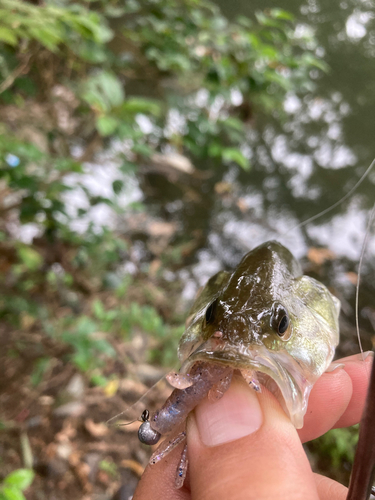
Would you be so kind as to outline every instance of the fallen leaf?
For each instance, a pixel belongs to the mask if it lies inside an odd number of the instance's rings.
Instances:
[[[159,259],[155,259],[150,263],[149,270],[149,274],[151,277],[155,277],[161,266],[161,260]]]
[[[166,166],[170,167],[179,171],[190,175],[194,173],[195,169],[190,160],[186,157],[182,155],[175,153],[171,153],[166,155],[155,153],[151,158],[152,162],[156,165]]]
[[[225,195],[231,193],[233,190],[233,185],[228,182],[223,181],[216,183],[214,187],[215,191],[218,195]]]
[[[328,260],[332,260],[336,258],[336,254],[331,250],[327,248],[319,248],[311,247],[308,251],[307,257],[310,261],[311,262],[319,266],[323,264]]]
[[[248,209],[248,205],[245,199],[243,198],[239,198],[236,203],[237,206],[242,213],[245,213]]]
[[[151,236],[156,237],[164,237],[169,238],[175,233],[177,229],[177,225],[174,223],[165,222],[161,221],[152,221],[148,226],[148,232]]]
[[[354,285],[357,285],[358,277],[357,273],[353,272],[348,272],[347,271],[346,276],[350,282]]]
[[[92,436],[97,437],[102,437],[109,433],[109,430],[105,423],[99,422],[101,423],[96,423],[91,419],[85,419],[84,424],[86,429]]]
[[[119,380],[117,379],[113,379],[108,382],[104,388],[104,392],[108,398],[114,395],[117,391],[119,387]]]

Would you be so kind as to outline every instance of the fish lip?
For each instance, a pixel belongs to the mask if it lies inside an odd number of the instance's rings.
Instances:
[[[237,345],[226,344],[224,348],[221,346],[218,348],[207,346],[203,344],[189,356],[183,364],[180,371],[185,373],[198,361],[207,361],[232,367],[234,369],[244,369],[262,372],[268,375],[272,374],[278,378],[279,371],[285,372],[285,368],[273,360],[264,346],[253,346],[250,348],[239,349]]]
[[[271,378],[276,384],[279,390],[279,395],[275,395],[296,428],[301,428],[303,424],[303,418],[306,411],[308,398],[314,381],[307,380],[301,372],[301,368],[298,364],[286,351],[276,352],[268,350],[263,344],[247,346],[243,345],[238,346],[225,341],[218,341],[212,338],[198,346],[182,364],[180,372],[186,374],[197,361],[205,361],[232,367],[239,370],[251,370]]]

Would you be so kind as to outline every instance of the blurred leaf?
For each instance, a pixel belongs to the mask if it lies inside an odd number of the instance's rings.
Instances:
[[[277,19],[287,20],[290,21],[294,21],[295,17],[294,15],[289,12],[286,11],[281,9],[271,9],[269,13],[270,13],[271,16]]]
[[[2,41],[11,45],[16,45],[18,40],[17,41],[17,37],[12,31],[12,30],[5,27],[1,27],[0,25],[0,41]]]
[[[102,115],[104,116],[99,116],[96,121],[96,127],[101,136],[105,136],[103,137],[109,136],[113,134],[117,128],[119,123],[117,119],[113,117],[106,115]]]
[[[124,187],[124,182],[121,180],[115,180],[114,182],[113,180],[112,187],[115,194],[120,194],[122,190]]]
[[[222,156],[223,160],[227,161],[231,161],[236,163],[242,168],[245,170],[249,170],[250,168],[250,163],[248,159],[244,156],[240,150],[233,148],[225,148],[222,152]]]
[[[156,116],[159,116],[161,112],[161,107],[160,103],[153,99],[136,97],[126,99],[124,103],[122,109],[128,113],[136,114],[141,113],[148,114]]]
[[[90,105],[97,108],[103,112],[108,112],[113,108],[121,105],[125,97],[122,85],[116,75],[107,71],[102,71],[87,79],[83,87],[82,98]]]
[[[117,391],[119,387],[119,380],[117,379],[113,379],[108,382],[104,388],[104,391],[107,397],[112,397]]]
[[[17,487],[13,486],[4,486],[0,491],[0,500],[26,500],[25,497],[22,492]]]
[[[18,255],[23,264],[31,271],[38,269],[43,263],[43,259],[41,255],[37,251],[30,247],[23,246],[18,248]]]
[[[19,469],[7,475],[4,481],[4,485],[14,486],[20,490],[24,490],[29,487],[33,480],[35,475],[33,471],[28,469]]]

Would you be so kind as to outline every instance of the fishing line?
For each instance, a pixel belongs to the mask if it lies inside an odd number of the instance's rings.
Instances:
[[[147,397],[161,382],[161,381],[166,380],[166,375],[164,375],[143,394],[134,404],[129,406],[123,411],[106,421],[106,425],[116,425],[116,422],[112,424],[111,423],[112,421],[116,419],[116,420],[122,415],[134,409],[136,405],[141,404]],[[129,422],[125,424],[117,424],[117,426],[123,425],[127,425],[134,422],[140,418],[137,418],[131,422]]]
[[[354,186],[341,198],[332,205],[315,215],[298,224],[289,230],[294,230],[304,226],[328,213],[334,209],[341,204],[351,196],[360,185],[366,178],[374,166],[375,164],[375,157],[370,165]]]
[[[364,241],[362,247],[358,268],[356,289],[355,308],[355,317],[357,334],[360,350],[362,354],[363,361],[365,361],[360,335],[359,326],[359,294],[360,278],[364,256],[370,234],[371,228],[375,215],[375,202],[371,211],[368,222],[365,236]]]
[[[375,203],[370,214],[364,240],[362,247],[358,266],[356,290],[355,303],[355,313],[356,331],[360,350],[364,362],[364,355],[359,329],[359,292],[360,278],[364,256],[367,245],[370,232],[375,216]],[[309,223],[319,218],[328,213],[348,199],[368,176],[375,164],[375,157],[370,165],[352,188],[341,198],[329,207],[291,228],[293,230],[306,226]]]

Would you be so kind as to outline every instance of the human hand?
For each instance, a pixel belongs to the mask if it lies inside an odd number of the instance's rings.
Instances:
[[[200,403],[188,420],[187,429],[189,472],[184,487],[179,490],[174,489],[174,478],[182,449],[179,447],[158,464],[147,468],[134,495],[134,500],[261,500],[278,498],[292,500],[346,500],[347,488],[333,480],[313,473],[303,449],[302,443],[316,438],[333,428],[350,426],[359,422],[364,406],[373,356],[368,353],[364,363],[360,354],[336,361],[340,366],[332,372],[323,374],[312,389],[303,428],[296,431],[274,396],[264,389],[260,395],[251,391],[244,381],[239,378],[233,381],[231,387],[218,402],[212,404],[206,400]]]

